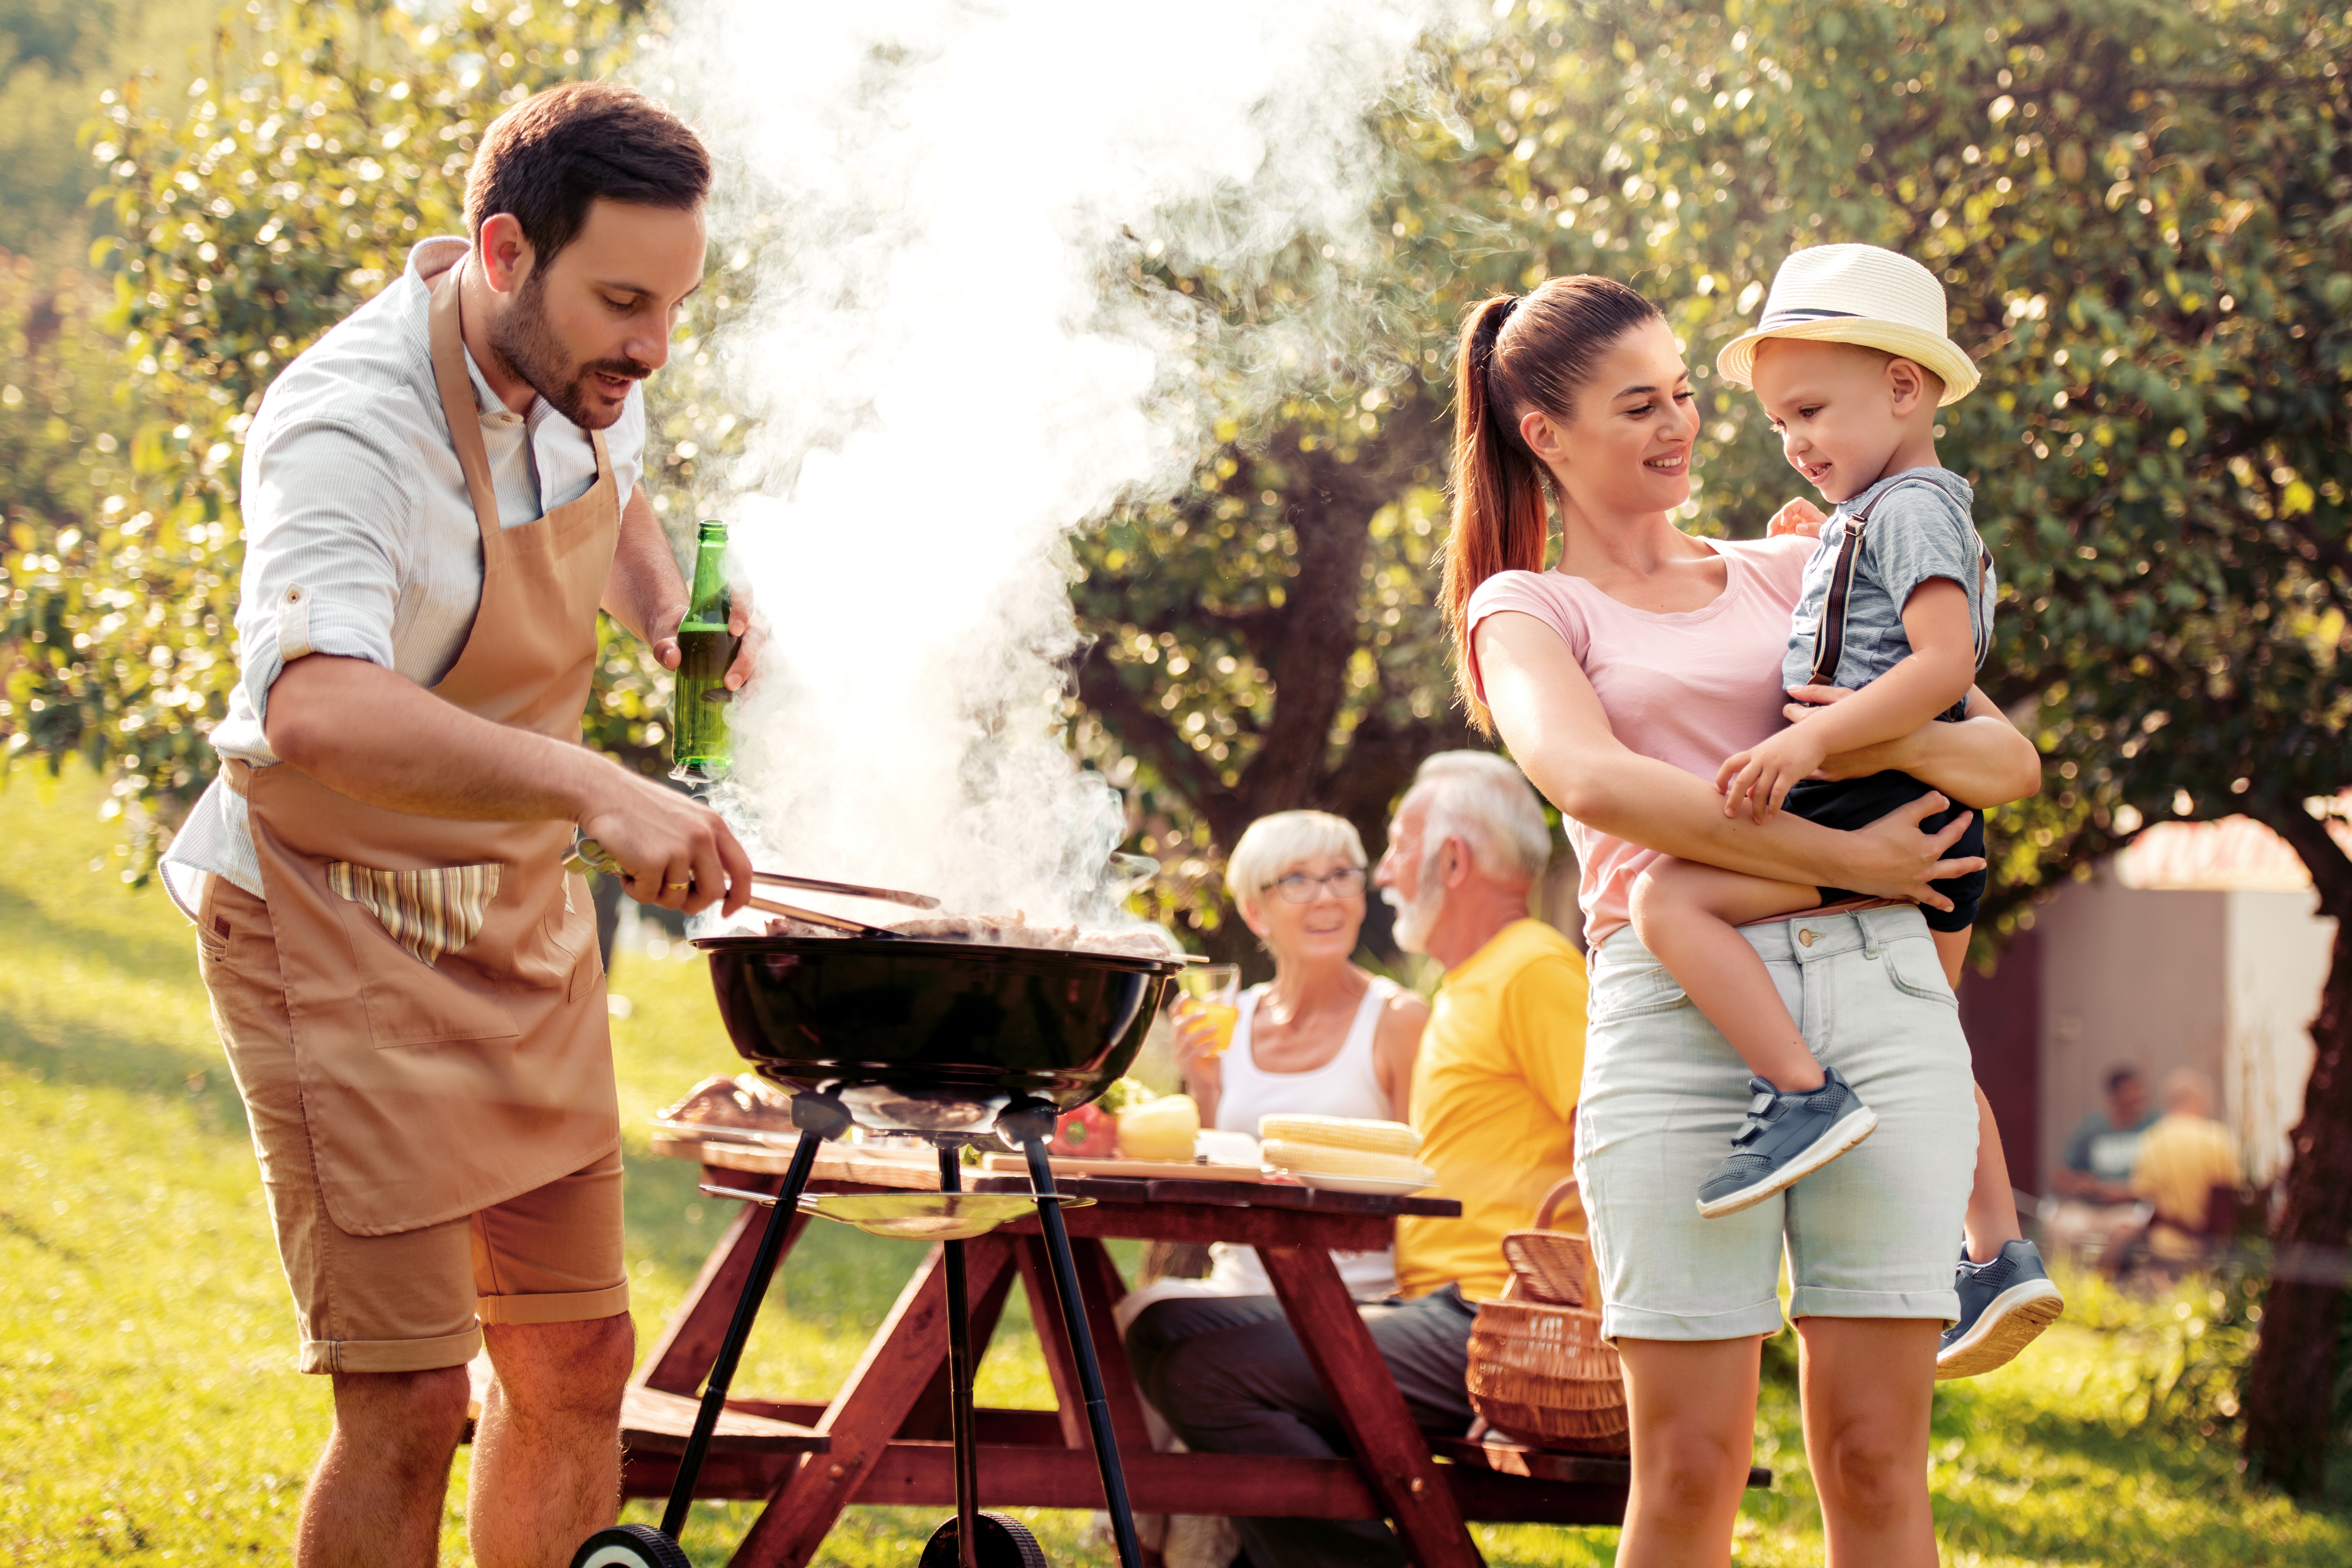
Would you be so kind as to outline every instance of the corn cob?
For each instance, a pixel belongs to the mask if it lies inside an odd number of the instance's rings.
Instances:
[[[1402,1123],[1301,1113],[1273,1113],[1260,1118],[1259,1134],[1262,1139],[1318,1145],[1324,1147],[1409,1156],[1416,1154],[1423,1141],[1421,1133]]]
[[[1416,1183],[1425,1186],[1435,1183],[1435,1174],[1427,1167],[1407,1155],[1338,1147],[1332,1145],[1275,1139],[1262,1145],[1262,1159],[1276,1168],[1321,1176]]]

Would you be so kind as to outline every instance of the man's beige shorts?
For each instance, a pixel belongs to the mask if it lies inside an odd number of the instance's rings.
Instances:
[[[523,1324],[595,1320],[625,1312],[629,1305],[623,1254],[622,1159],[617,1150],[579,1171],[464,1218],[391,1235],[356,1236],[338,1228],[327,1211],[316,1179],[273,933],[264,902],[215,875],[209,878],[198,921],[200,964],[228,1061],[248,1114],[281,1260],[293,1294],[301,1336],[299,1370],[311,1373],[403,1373],[462,1365],[480,1351],[483,1324]]]

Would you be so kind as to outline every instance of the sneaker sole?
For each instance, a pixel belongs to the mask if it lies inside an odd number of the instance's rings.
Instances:
[[[2063,1314],[2065,1303],[2058,1288],[2047,1279],[2023,1281],[2000,1294],[1986,1309],[1971,1334],[1938,1354],[1936,1378],[1940,1381],[1979,1375],[2006,1365]]]
[[[1699,1201],[1697,1207],[1701,1218],[1718,1218],[1748,1208],[1784,1190],[1852,1150],[1871,1134],[1880,1121],[1874,1112],[1864,1106],[1850,1113],[1796,1159],[1759,1182],[1721,1198]]]

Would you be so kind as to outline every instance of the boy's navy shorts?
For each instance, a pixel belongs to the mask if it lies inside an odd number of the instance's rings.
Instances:
[[[1832,781],[1802,780],[1792,787],[1783,804],[1787,810],[1825,827],[1844,831],[1860,829],[1929,792],[1933,788],[1901,771],[1890,770],[1854,779]],[[1948,912],[1920,906],[1927,924],[1933,931],[1957,932],[1973,925],[1988,881],[1988,872],[1981,870],[1930,884],[1954,904]],[[1985,855],[1982,812],[1954,805],[1925,820],[1921,826],[1927,833],[1940,831],[1964,811],[1972,817],[1966,831],[1946,852],[1948,858]],[[1824,905],[1868,896],[1843,889],[1822,887],[1818,891]]]

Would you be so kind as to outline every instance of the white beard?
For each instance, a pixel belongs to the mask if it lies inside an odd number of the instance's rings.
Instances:
[[[1443,890],[1425,871],[1419,894],[1411,900],[1402,899],[1394,888],[1384,888],[1381,894],[1394,913],[1392,936],[1401,950],[1410,953],[1426,953],[1425,941],[1443,911]]]

